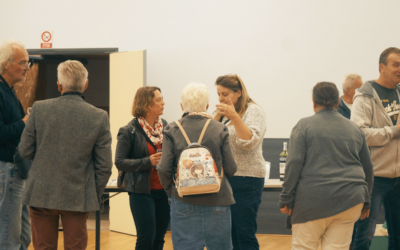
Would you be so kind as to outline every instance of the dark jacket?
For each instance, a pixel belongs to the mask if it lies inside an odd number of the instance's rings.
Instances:
[[[349,119],[350,119],[351,115],[351,111],[344,102],[343,99],[343,97],[341,97],[340,100],[339,107],[338,105],[337,111],[346,118]]]
[[[110,125],[108,116],[106,112],[87,103],[79,95],[64,95],[57,98],[41,101],[36,101],[33,106],[18,148],[22,157],[33,160],[31,169],[26,183],[23,203],[30,206],[67,211],[85,212],[98,210],[101,197],[111,174],[112,162]]]
[[[19,144],[21,135],[25,127],[25,124],[22,119],[25,115],[23,108],[16,95],[14,89],[9,87],[5,80],[0,75],[0,161],[9,162],[13,162],[14,149]]]
[[[293,224],[316,220],[333,216],[343,212],[363,202],[367,210],[370,206],[373,183],[373,167],[369,151],[364,134],[355,123],[345,118],[333,109],[326,108],[318,111],[315,115],[300,120],[292,130],[289,143],[287,163],[285,171],[285,177],[279,203],[281,208],[285,206],[293,208],[292,219]]]
[[[235,203],[230,185],[227,178],[233,176],[237,170],[237,166],[232,154],[229,142],[229,132],[227,127],[218,121],[212,120],[209,125],[203,137],[202,144],[210,150],[213,158],[217,166],[219,174],[221,174],[221,166],[223,166],[224,173],[219,192],[212,194],[196,195],[180,197],[173,182],[173,176],[175,175],[179,156],[182,150],[188,146],[181,131],[175,122],[168,124],[164,129],[163,153],[161,159],[161,163],[158,168],[160,180],[166,191],[169,196],[172,194],[175,198],[181,202],[194,205],[207,206],[215,206],[230,205]],[[186,132],[191,142],[197,142],[207,118],[199,115],[193,117],[189,115],[179,120]]]
[[[125,189],[129,192],[150,194],[150,170],[155,167],[151,163],[147,145],[147,142],[154,145],[145,133],[137,119],[135,118],[119,130],[117,138],[118,139],[115,160],[115,164],[118,170],[127,172],[125,182],[126,186]],[[162,120],[164,128],[167,124],[166,120]],[[133,137],[133,142],[129,139]]]

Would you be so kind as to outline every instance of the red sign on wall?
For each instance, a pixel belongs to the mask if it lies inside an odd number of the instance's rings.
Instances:
[[[51,31],[41,31],[41,48],[52,48],[53,34],[53,32]]]

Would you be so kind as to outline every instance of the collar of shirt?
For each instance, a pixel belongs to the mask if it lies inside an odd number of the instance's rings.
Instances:
[[[352,107],[352,104],[347,103],[343,98],[342,99],[344,103],[349,109],[350,111]]]
[[[77,95],[81,96],[82,99],[84,99],[84,97],[82,93],[80,92],[75,91],[71,91],[69,92],[65,92],[61,95],[63,96],[70,95]]]
[[[9,91],[13,92],[12,89],[13,91],[13,87],[10,87],[9,85],[3,77],[3,76],[0,75],[0,86]]]
[[[15,101],[16,101],[16,102],[19,107],[20,103],[19,100],[14,89],[14,86],[10,87],[4,78],[0,75],[0,87],[1,87],[7,91],[13,96]],[[23,114],[25,115],[24,111]]]

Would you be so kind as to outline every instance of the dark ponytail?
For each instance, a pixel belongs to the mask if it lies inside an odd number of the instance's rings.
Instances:
[[[315,103],[321,106],[328,107],[326,108],[331,108],[335,107],[338,103],[339,99],[339,93],[337,88],[335,84],[330,82],[319,82],[314,86],[313,91],[313,98]]]

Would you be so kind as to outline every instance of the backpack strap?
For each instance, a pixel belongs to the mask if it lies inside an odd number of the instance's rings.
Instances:
[[[198,143],[201,144],[201,142],[205,133],[206,130],[208,126],[211,121],[211,119],[208,119],[205,124],[199,138]]]
[[[191,143],[191,142],[185,131],[182,126],[178,120],[175,121],[175,122],[181,131],[185,139],[189,146]]]
[[[179,121],[175,121],[175,122],[181,131],[185,139],[188,144],[188,145],[192,143],[191,142],[182,126]],[[201,144],[201,142],[204,136],[206,130],[208,126],[211,121],[211,119],[208,119],[205,124],[198,140],[198,143]]]

